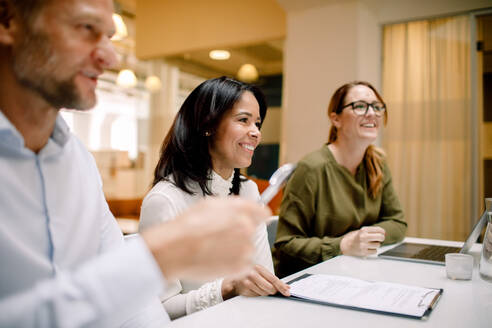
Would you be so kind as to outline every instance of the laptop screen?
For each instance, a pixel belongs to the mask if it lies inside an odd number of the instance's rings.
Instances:
[[[461,249],[457,248],[442,246],[425,244],[409,243],[405,242],[378,255],[384,258],[388,258],[406,260],[429,263],[440,264],[444,264],[444,254],[453,252],[468,253],[471,248],[478,238],[487,221],[487,213],[492,210],[492,198],[486,198],[486,209],[478,221],[475,225]]]

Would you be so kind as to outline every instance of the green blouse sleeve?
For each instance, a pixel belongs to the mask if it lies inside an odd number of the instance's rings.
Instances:
[[[275,261],[277,273],[281,276],[295,272],[340,254],[340,250],[339,246],[341,237],[332,238],[330,237],[313,237],[313,221],[316,215],[316,196],[318,189],[316,171],[305,164],[301,162],[286,186],[280,210],[279,220],[274,252]]]
[[[383,244],[390,244],[401,241],[404,238],[407,227],[407,223],[404,219],[404,214],[397,195],[393,187],[391,173],[385,162],[383,171],[384,177],[384,184],[382,192],[382,199],[379,217],[379,221],[375,225],[379,226],[385,229],[386,233],[386,236]]]

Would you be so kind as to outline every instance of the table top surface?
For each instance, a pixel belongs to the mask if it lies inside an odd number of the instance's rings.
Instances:
[[[396,327],[400,328],[411,327],[492,327],[492,283],[480,279],[478,268],[481,245],[475,244],[470,252],[474,257],[474,268],[472,280],[462,281],[446,279],[445,266],[384,259],[373,256],[365,258],[346,256],[339,256],[282,279],[288,281],[304,273],[321,273],[347,276],[366,280],[392,282],[425,287],[440,288],[444,290],[442,297],[427,319],[421,320],[340,308],[298,301],[286,298],[270,297],[237,297],[207,309],[179,319],[172,322],[170,327],[308,327],[336,324],[346,327],[358,327],[362,325],[366,327]],[[458,242],[413,238],[405,238],[407,242],[428,243],[461,247],[462,243]],[[379,253],[394,246],[381,247]]]

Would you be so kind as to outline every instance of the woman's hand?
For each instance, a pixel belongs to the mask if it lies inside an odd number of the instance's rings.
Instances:
[[[377,253],[377,249],[385,239],[385,230],[378,226],[367,226],[360,229],[352,231],[346,234],[342,239],[340,243],[340,249],[342,254],[346,255],[361,256],[365,256]]]
[[[290,296],[290,291],[289,293],[290,286],[283,282],[269,271],[265,268],[259,265],[255,265],[253,269],[245,276],[240,279],[225,278],[222,284],[222,295],[224,300],[231,298],[238,295],[249,296],[263,296],[276,294],[278,291],[285,296]]]

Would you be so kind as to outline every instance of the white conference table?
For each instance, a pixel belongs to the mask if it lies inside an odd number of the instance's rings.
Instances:
[[[375,257],[361,258],[346,256],[339,256],[282,279],[288,281],[304,273],[322,273],[348,276],[360,279],[401,283],[425,287],[441,288],[445,290],[437,305],[426,320],[421,320],[333,307],[298,301],[286,298],[268,297],[236,297],[213,307],[173,321],[169,327],[280,327],[284,328],[291,327],[299,328],[304,327],[396,327],[400,328],[411,327],[488,327],[492,327],[492,283],[480,279],[478,268],[481,245],[475,244],[470,252],[474,257],[474,268],[472,280],[460,281],[447,279],[444,266],[383,259]],[[458,242],[413,238],[406,238],[405,241],[431,243],[461,247],[462,243]],[[383,247],[380,252],[392,247],[395,245]]]

